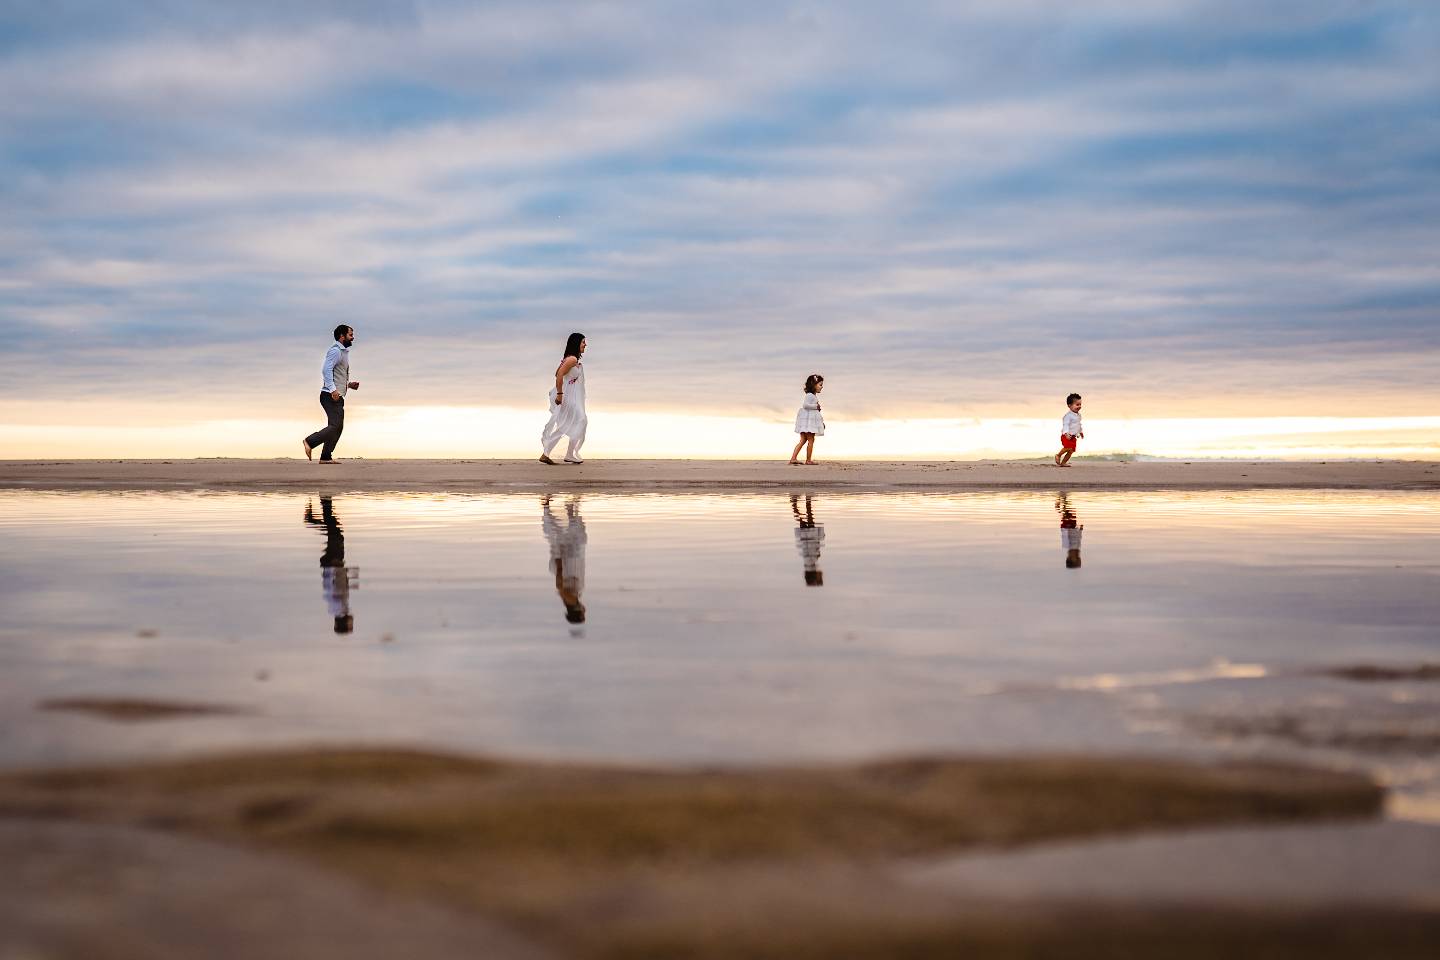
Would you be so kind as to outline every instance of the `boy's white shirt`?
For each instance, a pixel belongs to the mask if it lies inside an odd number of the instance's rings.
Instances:
[[[1067,411],[1063,419],[1062,426],[1062,432],[1069,436],[1078,436],[1083,430],[1082,418],[1079,413],[1072,411]]]

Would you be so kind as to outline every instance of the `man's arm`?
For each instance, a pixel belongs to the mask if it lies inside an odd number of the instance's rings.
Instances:
[[[334,381],[334,368],[340,356],[340,350],[338,346],[332,345],[326,355],[322,369],[324,391],[334,394],[337,390]]]

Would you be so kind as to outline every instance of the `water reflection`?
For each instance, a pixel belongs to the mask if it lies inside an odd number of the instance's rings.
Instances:
[[[564,501],[563,518],[557,516],[552,507],[552,496],[546,495],[541,499],[542,511],[542,525],[550,552],[549,566],[554,575],[556,590],[565,608],[565,619],[572,624],[584,624],[586,617],[586,610],[581,598],[584,589],[587,536],[578,496],[571,496]]]
[[[824,525],[816,522],[813,511],[813,498],[809,495],[803,496],[803,514],[800,502],[800,494],[790,494],[790,501],[792,512],[797,523],[795,534],[796,544],[802,559],[806,586],[823,587],[823,572],[819,568],[821,546],[825,538]]]
[[[334,511],[332,497],[321,496],[321,517],[315,517],[313,501],[307,502],[304,517],[305,524],[316,527],[323,527],[326,539],[325,549],[320,558],[322,589],[337,634],[350,634],[354,628],[354,620],[350,608],[350,594],[352,589],[358,589],[358,568],[345,566],[345,539],[343,529]]]
[[[1065,568],[1070,569],[1077,569],[1082,567],[1081,550],[1082,537],[1084,527],[1078,520],[1078,515],[1070,502],[1068,493],[1063,491],[1056,494],[1055,508],[1060,517],[1060,533],[1062,550],[1065,554]]]

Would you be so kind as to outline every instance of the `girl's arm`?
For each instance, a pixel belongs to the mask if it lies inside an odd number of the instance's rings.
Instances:
[[[813,393],[805,393],[803,401],[803,406],[807,409],[821,409],[817,395]]]

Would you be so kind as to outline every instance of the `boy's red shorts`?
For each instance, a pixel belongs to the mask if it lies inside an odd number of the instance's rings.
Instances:
[[[1062,447],[1067,450],[1072,451],[1076,451],[1076,437],[1062,433],[1061,438]]]

